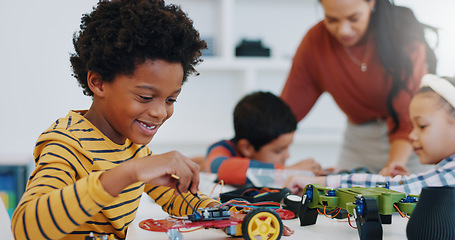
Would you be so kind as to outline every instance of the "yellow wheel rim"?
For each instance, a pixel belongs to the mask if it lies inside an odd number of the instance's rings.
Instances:
[[[272,213],[266,212],[259,212],[258,214],[254,215],[248,224],[248,232],[250,239],[271,240],[279,239],[278,238],[280,234],[280,224],[278,219]]]

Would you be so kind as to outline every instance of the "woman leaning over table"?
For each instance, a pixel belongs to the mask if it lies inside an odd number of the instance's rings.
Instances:
[[[423,171],[426,167],[419,163],[417,157],[412,154],[412,148],[407,138],[412,128],[409,117],[408,108],[410,100],[417,90],[423,75],[436,72],[436,56],[425,39],[424,32],[425,28],[435,29],[420,23],[409,8],[396,6],[387,0],[320,0],[326,18],[311,28],[304,37],[295,54],[291,70],[281,96],[289,105],[299,120],[305,117],[321,94],[328,91],[342,111],[346,114],[348,121],[338,162],[338,169],[349,169],[364,166],[371,172],[391,176]]]

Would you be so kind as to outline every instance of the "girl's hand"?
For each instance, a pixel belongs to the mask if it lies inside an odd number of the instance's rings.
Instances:
[[[383,169],[378,173],[384,176],[389,176],[394,177],[398,175],[408,175],[410,174],[406,167],[403,164],[399,163],[393,163],[383,168]]]
[[[302,194],[302,190],[310,183],[313,178],[314,177],[302,176],[298,176],[294,175],[294,176],[289,177],[284,184],[283,188],[284,187],[288,188],[291,192],[291,194],[300,195]]]
[[[319,184],[323,186],[325,186],[325,182],[326,178],[325,176],[312,177],[306,176],[299,176],[296,175],[289,177],[286,181],[283,187],[287,187],[291,192],[291,194],[300,195],[302,195],[303,189],[309,184]]]

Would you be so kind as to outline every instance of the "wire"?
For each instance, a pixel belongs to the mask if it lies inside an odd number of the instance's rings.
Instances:
[[[186,233],[195,231],[200,230],[205,228],[202,226],[200,227],[196,227],[198,228],[188,230],[184,230],[178,229],[178,231],[182,233]]]
[[[242,196],[249,192],[254,191],[258,191],[258,190],[254,188],[251,188],[247,189],[241,193],[241,197]]]
[[[274,202],[263,202],[251,203],[245,200],[238,200],[232,199],[220,205],[220,207],[227,206],[232,206],[242,208],[251,208],[266,207],[272,209],[282,209],[282,205],[280,203]]]
[[[406,218],[410,219],[411,218],[402,212],[400,210],[396,204],[394,203],[393,205],[399,213],[402,218]]]
[[[193,211],[193,213],[198,215],[201,216],[200,214],[190,203],[183,195],[180,191],[178,187],[179,185],[179,181],[177,181],[176,186],[177,191],[179,194],[183,199],[191,208]]]
[[[258,195],[261,194],[272,192],[279,192],[279,190],[277,189],[272,189],[265,187],[264,187],[260,189],[253,188],[249,188],[242,192],[241,195],[242,196],[249,192],[254,191],[259,192]]]
[[[341,209],[341,208],[338,207],[336,208],[332,211],[328,213],[326,213],[326,205],[324,205],[323,209],[323,213],[321,213],[319,209],[317,209],[318,213],[321,214],[325,215],[326,217],[330,218],[334,218],[340,213]],[[329,216],[326,214],[331,214],[335,212],[336,211],[337,211],[336,214],[332,215],[333,216]]]
[[[224,184],[224,180],[219,180],[221,181],[218,181],[214,187],[212,189],[209,195],[209,197],[211,197],[214,191],[218,185],[219,183],[220,185],[220,193],[217,198],[217,201],[220,201],[220,195],[221,195]]]
[[[347,217],[348,215],[348,222],[350,226],[354,229],[357,229],[357,227],[354,227],[351,222],[350,218],[350,214],[348,213]]]

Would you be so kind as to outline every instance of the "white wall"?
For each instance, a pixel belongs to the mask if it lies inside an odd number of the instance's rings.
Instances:
[[[71,75],[69,56],[73,51],[71,42],[73,33],[79,29],[81,14],[89,12],[97,1],[93,0],[52,0],[40,1],[28,0],[14,1],[0,0],[0,61],[1,83],[0,104],[1,108],[0,141],[0,162],[7,162],[11,159],[24,159],[31,160],[33,148],[38,135],[59,117],[66,115],[70,109],[87,109],[90,105],[91,99],[83,95],[76,81]],[[173,118],[166,123],[152,142],[151,147],[157,152],[177,149],[188,155],[205,154],[205,145],[216,139],[232,137],[231,112],[236,99],[229,99],[229,91],[235,94],[235,89],[228,80],[223,81],[223,75],[219,75],[216,82],[201,78],[193,78],[185,85]],[[265,0],[249,0],[245,3],[248,8],[236,9],[241,17],[235,20],[243,22],[234,36],[238,41],[242,36],[253,38],[261,38],[280,57],[292,57],[295,48],[308,27],[322,17],[318,10],[317,0],[286,0],[284,6],[281,1]],[[455,6],[454,0],[436,0],[431,2],[424,0],[402,0],[395,3],[412,6],[420,20],[440,28],[440,44],[438,49],[439,65],[438,72],[442,75],[455,75],[455,17],[453,13]],[[306,144],[306,148],[294,147],[299,157],[315,156],[319,159],[328,159],[327,164],[332,163],[339,144],[339,139],[326,141],[323,133],[321,138]],[[190,18],[194,19],[196,27],[201,29],[201,35],[211,34],[213,22],[204,18],[215,15],[202,6],[196,7],[190,5],[204,0],[179,0],[184,10],[187,3]],[[328,96],[317,103],[324,106],[311,111],[311,119],[302,122],[299,127],[318,125],[331,125],[327,121],[333,120],[333,113],[340,114]],[[279,93],[286,74],[280,73],[271,76],[282,79],[261,87]],[[203,131],[209,131],[211,139],[191,141],[192,137]],[[230,101],[226,108],[217,108],[217,102]],[[273,24],[287,19],[293,20],[283,25]],[[305,10],[294,6],[305,6]],[[171,144],[174,138],[178,144]],[[219,120],[223,124],[215,124]],[[215,109],[214,112],[206,109]],[[160,144],[161,139],[166,140]],[[216,116],[210,115],[217,112]]]
[[[71,109],[84,109],[90,106],[90,99],[83,96],[76,80],[72,77],[69,62],[69,54],[72,50],[72,35],[78,29],[82,13],[89,12],[96,1],[79,1],[75,0],[67,1],[52,0],[42,1],[27,0],[23,1],[14,1],[0,0],[0,27],[1,31],[0,44],[0,77],[1,85],[0,104],[1,108],[0,141],[0,161],[9,161],[9,159],[32,159],[33,148],[36,140],[40,133],[59,117],[65,115]]]

